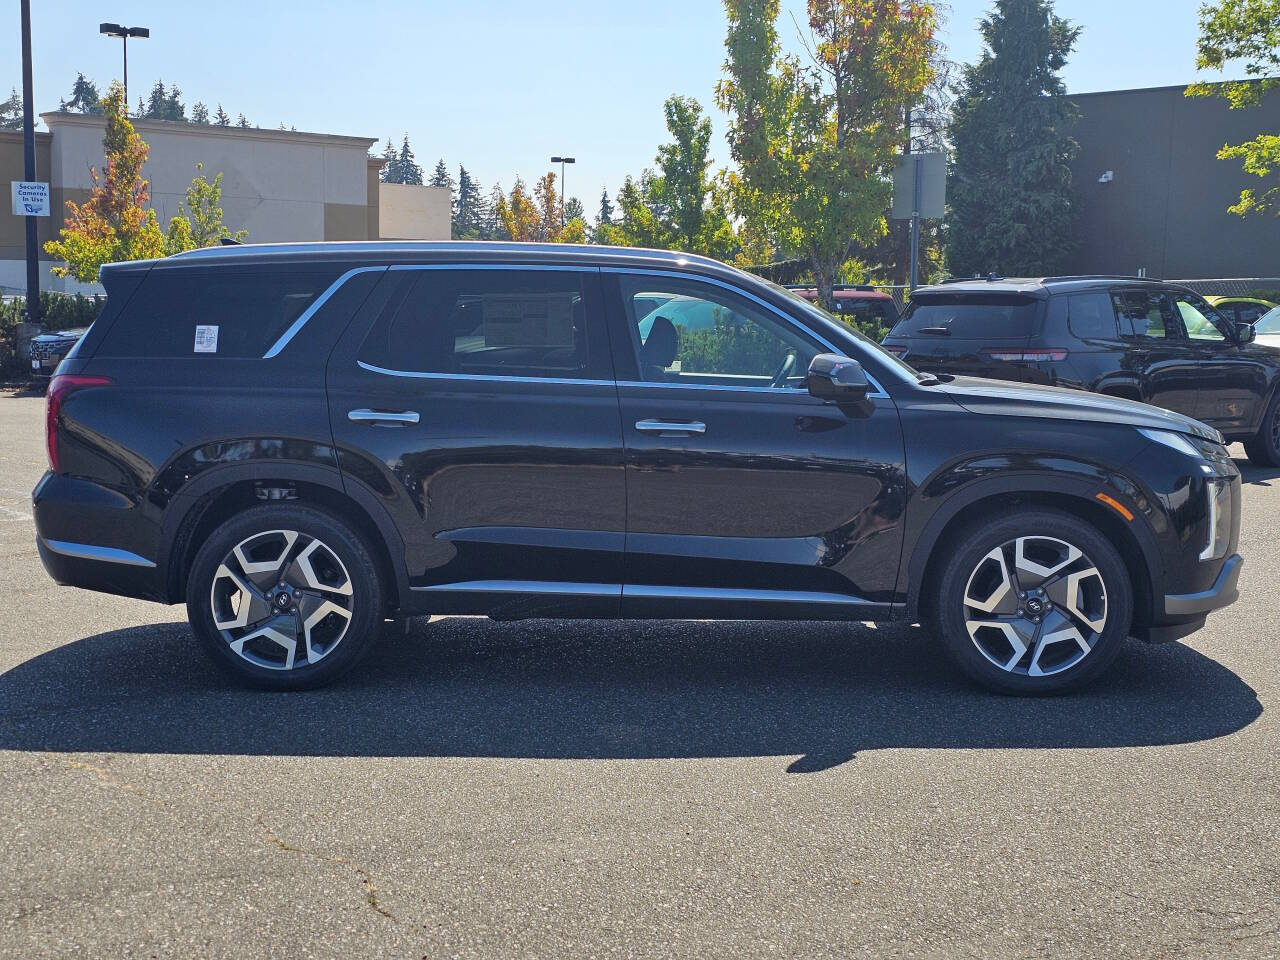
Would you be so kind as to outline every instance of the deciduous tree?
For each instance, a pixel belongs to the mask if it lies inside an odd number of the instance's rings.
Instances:
[[[522,179],[517,177],[508,197],[503,195],[500,187],[495,187],[495,212],[503,238],[515,241],[530,242],[542,239],[541,234],[543,218],[538,205],[529,194]]]
[[[1070,133],[1078,111],[1063,95],[1066,91],[1059,75],[1081,30],[1054,14],[1051,0],[995,0],[995,7],[979,25],[985,48],[977,64],[964,66],[950,131],[954,149],[949,195],[947,254],[950,271],[957,275],[996,273],[1012,275],[1036,275],[1055,271],[1070,248],[1072,220],[1070,165],[1079,148]]]
[[[728,18],[726,76],[717,87],[717,103],[728,113],[731,156],[738,167],[725,178],[737,214],[752,223],[755,236],[772,236],[780,247],[801,253],[811,265],[823,305],[834,308],[833,283],[853,243],[868,244],[883,234],[890,190],[887,176],[899,147],[905,109],[919,100],[931,77],[930,57],[936,20],[932,3],[912,0],[808,0],[807,59],[781,54],[777,34],[778,0],[724,0]]]
[[[105,162],[101,170],[91,169],[93,184],[89,198],[82,205],[68,200],[66,220],[58,239],[47,242],[44,250],[67,265],[53,268],[55,275],[70,275],[83,282],[94,282],[103,263],[159,257],[164,254],[165,237],[158,224],[154,211],[148,208],[149,182],[140,174],[148,156],[148,148],[127,118],[123,89],[118,83],[113,83],[103,103],[107,126],[103,141]]]
[[[247,230],[238,230],[233,235],[223,222],[224,213],[221,205],[223,173],[219,172],[210,182],[202,174],[202,164],[197,163],[197,173],[186,191],[185,204],[179,203],[177,215],[171,218],[165,241],[165,254],[170,255],[187,250],[218,245],[223,238],[243,242],[248,236]]]
[[[1201,6],[1197,62],[1198,69],[1220,70],[1231,63],[1242,63],[1248,80],[1215,84],[1197,83],[1187,89],[1188,96],[1219,96],[1225,98],[1233,111],[1258,106],[1265,94],[1280,87],[1280,0],[1220,0]],[[1261,132],[1255,139],[1242,144],[1224,146],[1218,153],[1219,159],[1239,159],[1246,173],[1259,177],[1263,182],[1259,189],[1245,188],[1230,212],[1243,216],[1273,212],[1280,215],[1280,133]]]

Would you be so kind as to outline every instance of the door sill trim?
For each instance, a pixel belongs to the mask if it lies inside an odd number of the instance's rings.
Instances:
[[[636,585],[623,585],[622,593],[623,599],[658,599],[724,601],[749,601],[812,604],[834,604],[860,606],[870,605],[869,601],[851,595],[823,592],[788,590]]]

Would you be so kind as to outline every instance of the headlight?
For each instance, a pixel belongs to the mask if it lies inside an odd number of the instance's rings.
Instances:
[[[1190,457],[1218,461],[1230,459],[1224,444],[1199,437],[1166,430],[1143,428],[1137,428],[1140,434],[1150,440],[1170,448]]]
[[[1217,560],[1225,556],[1230,541],[1232,524],[1231,485],[1228,479],[1207,479],[1206,484],[1206,493],[1208,504],[1208,534],[1206,546],[1199,556],[1200,561]]]

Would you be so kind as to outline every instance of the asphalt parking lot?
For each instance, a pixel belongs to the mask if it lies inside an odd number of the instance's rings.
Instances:
[[[235,689],[195,650],[182,610],[55,587],[42,571],[33,544],[29,494],[44,468],[41,397],[0,395],[0,792],[0,957],[640,957],[857,956],[1254,957],[1280,952],[1280,471],[1245,470],[1242,599],[1185,642],[1155,648],[1131,641],[1104,683],[1079,696],[1037,701],[992,697],[958,680],[920,629],[794,624],[492,622],[461,617],[416,624],[335,689],[288,696]]]

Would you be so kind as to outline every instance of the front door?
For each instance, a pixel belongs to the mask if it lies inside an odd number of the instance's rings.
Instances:
[[[1188,338],[1188,344],[1196,359],[1198,394],[1196,417],[1227,434],[1237,435],[1256,428],[1268,390],[1268,368],[1237,342],[1234,326],[1213,307],[1194,294],[1177,294],[1174,300]]]
[[[404,538],[407,566],[417,607],[433,611],[536,615],[617,615],[626,513],[621,429],[596,269],[458,267],[394,266],[334,352],[327,375],[331,420],[345,482],[362,485],[387,506]]]
[[[715,281],[666,273],[604,272],[606,295],[612,295],[612,332],[627,461],[627,536],[623,613],[743,618],[813,615],[860,618],[889,611],[902,548],[903,440],[893,401],[881,392],[856,408],[844,409],[809,396],[806,387],[807,366],[815,354],[835,350],[764,301]]]

